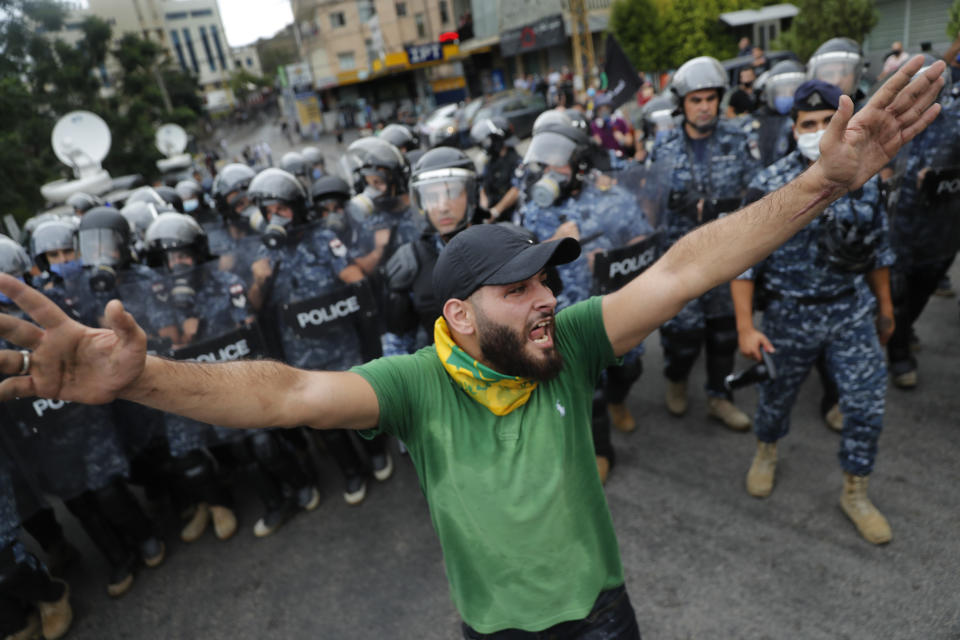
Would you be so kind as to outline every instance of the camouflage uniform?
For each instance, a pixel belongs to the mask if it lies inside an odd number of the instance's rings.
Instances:
[[[423,216],[411,206],[407,206],[404,210],[394,212],[379,210],[374,211],[366,220],[367,226],[375,232],[384,229],[388,229],[392,231],[390,240],[384,250],[383,260],[388,259],[399,246],[417,240],[423,231],[425,226]]]
[[[947,272],[955,256],[960,238],[960,105],[954,103],[953,108],[947,107],[934,122],[901,151],[894,163],[900,187],[895,194],[891,226],[891,242],[898,260],[892,273],[892,287],[896,324],[895,331],[888,344],[888,351],[892,372],[896,376],[916,369],[916,360],[910,350],[910,340],[913,326],[939,282]]]
[[[669,196],[661,225],[664,232],[664,249],[668,248],[688,232],[723,213],[737,210],[746,186],[759,168],[758,160],[754,156],[747,135],[734,125],[720,121],[712,135],[700,141],[691,140],[682,127],[655,147],[652,155],[654,163],[665,163],[672,168]],[[735,321],[728,285],[723,284],[687,303],[679,313],[661,327],[660,332],[664,355],[666,377],[675,383],[686,380],[704,342],[707,360],[707,395],[729,398],[722,379],[732,371],[737,342]],[[695,205],[699,199],[706,199],[703,211],[698,213]]]
[[[756,295],[770,298],[763,316],[762,330],[777,350],[772,355],[777,374],[776,379],[759,384],[757,410],[754,420],[755,433],[760,441],[774,442],[789,433],[789,415],[800,385],[822,350],[831,376],[837,382],[843,421],[839,457],[842,468],[853,475],[868,475],[873,467],[883,418],[886,383],[886,368],[874,325],[875,300],[863,275],[841,271],[828,265],[820,254],[818,240],[825,223],[822,215],[800,231],[763,261],[737,278],[757,281]],[[859,190],[843,197],[829,206],[826,213],[875,231],[880,239],[874,255],[873,269],[888,267],[895,261],[888,240],[887,221],[876,176]],[[750,187],[751,192],[770,193],[797,177],[807,166],[807,162],[797,150],[759,173]]]

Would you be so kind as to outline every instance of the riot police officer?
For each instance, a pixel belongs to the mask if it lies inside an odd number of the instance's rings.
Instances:
[[[41,272],[35,288],[46,290],[68,279],[72,280],[82,273],[82,264],[78,256],[77,228],[72,222],[65,220],[53,220],[40,224],[32,234],[30,242],[30,255]]]
[[[478,187],[474,163],[464,152],[451,147],[437,147],[426,152],[413,168],[410,184],[412,205],[422,212],[429,228],[415,241],[402,245],[386,264],[388,292],[384,312],[387,331],[383,337],[384,355],[395,355],[413,352],[417,347],[432,343],[435,321],[441,314],[440,304],[434,298],[432,285],[433,267],[444,245],[457,233],[473,222],[478,210]]]
[[[234,272],[249,286],[251,279],[251,264],[256,252],[248,245],[253,244],[250,239],[262,222],[262,215],[247,195],[247,188],[257,173],[247,165],[239,163],[232,163],[225,166],[218,172],[211,189],[215,207],[221,217],[220,223],[207,229],[209,247],[212,254],[219,256],[221,270]]]
[[[404,124],[392,123],[386,126],[378,133],[378,137],[383,139],[397,148],[405,155],[412,151],[419,149],[421,145],[421,141],[418,133],[412,128]]]
[[[914,325],[939,282],[948,271],[960,246],[960,121],[960,102],[950,100],[949,68],[944,74],[945,84],[938,99],[944,108],[933,123],[900,151],[893,163],[893,181],[891,239],[897,259],[893,269],[893,291],[897,326],[887,346],[893,383],[899,388],[911,389],[917,386],[917,361],[910,344]],[[925,68],[936,60],[931,56],[926,55]]]
[[[363,278],[363,272],[355,265],[349,263],[346,246],[334,233],[317,224],[308,224],[306,193],[294,176],[279,169],[267,169],[256,176],[249,186],[248,194],[263,212],[267,225],[262,233],[266,246],[262,257],[253,264],[254,282],[250,291],[251,302],[264,309],[265,322],[270,321],[275,329],[278,355],[291,365],[306,368],[344,370],[363,361],[363,339],[378,339],[376,332],[358,330],[361,321],[375,310],[375,301]],[[320,434],[338,464],[345,481],[344,499],[351,504],[357,504],[364,499],[366,491],[366,470],[355,449],[350,434],[339,429]],[[371,462],[377,477],[385,480],[392,472],[392,463],[383,440],[371,443]],[[301,431],[283,430],[285,437],[304,438]]]
[[[312,180],[310,176],[310,167],[304,156],[294,150],[286,153],[282,156],[279,164],[279,168],[295,176],[302,185],[304,189],[309,189]]]
[[[374,234],[366,219],[361,216],[357,208],[347,206],[351,196],[350,188],[346,181],[336,175],[324,175],[317,179],[311,187],[310,194],[312,202],[313,219],[318,220],[322,226],[335,233],[347,249],[348,258],[368,276],[373,274],[379,263],[381,252],[376,250]]]
[[[178,182],[174,187],[183,204],[183,212],[194,217],[205,229],[217,223],[217,216],[208,203],[206,195],[200,183],[193,179],[186,179]]]
[[[418,238],[423,228],[422,218],[409,204],[408,185],[410,169],[407,160],[399,150],[385,140],[377,137],[367,137],[354,142],[347,148],[346,159],[355,191],[371,203],[372,208],[368,223],[374,231],[376,248],[383,251],[382,260],[387,260],[398,247]]]
[[[760,108],[753,114],[759,124],[756,133],[760,156],[761,166],[768,166],[794,149],[795,143],[792,133],[792,121],[790,116],[795,90],[806,78],[803,66],[798,62],[791,60],[785,60],[778,63],[762,76],[763,82],[759,87],[761,102]]]
[[[888,241],[886,216],[876,175],[859,189],[838,199],[822,215],[730,285],[736,309],[739,346],[744,355],[759,360],[763,350],[770,354],[776,369],[776,378],[760,383],[754,429],[758,439],[756,454],[746,478],[746,490],[755,497],[766,497],[773,491],[778,442],[789,430],[789,414],[800,385],[820,353],[825,352],[827,365],[838,386],[843,425],[839,459],[845,475],[840,505],[865,539],[875,544],[887,543],[891,537],[890,526],[866,495],[868,476],[872,472],[883,419],[886,375],[881,345],[893,332],[893,311],[889,283],[889,268],[895,260]],[[815,80],[803,83],[796,91],[793,112],[798,149],[759,173],[750,186],[745,200],[752,202],[792,180],[819,158],[820,140],[839,104],[841,92],[836,86]],[[753,328],[751,303],[755,287],[762,287],[768,300],[763,319],[763,333]]]
[[[75,215],[81,216],[90,209],[96,206],[101,206],[105,203],[97,197],[84,192],[76,192],[66,199],[65,204],[73,208]]]
[[[811,56],[807,63],[807,78],[820,80],[839,87],[843,93],[851,97],[856,104],[866,96],[860,85],[865,66],[863,53],[859,44],[850,38],[844,37],[830,38],[819,46]]]
[[[470,132],[471,141],[485,151],[486,159],[481,176],[480,205],[488,210],[493,221],[513,221],[514,212],[519,196],[519,189],[512,184],[512,177],[522,163],[522,159],[515,149],[516,140],[513,135],[508,121],[499,115],[492,118],[484,118],[474,124]]]
[[[533,137],[525,155],[522,173],[526,186],[526,196],[522,211],[524,225],[543,241],[569,236],[579,240],[584,250],[578,259],[557,269],[563,289],[557,295],[558,309],[586,299],[593,289],[592,262],[597,253],[621,247],[652,234],[652,230],[633,196],[606,179],[598,184],[591,160],[597,156],[586,129],[573,123],[565,113],[552,111],[538,119]],[[616,460],[609,438],[610,421],[607,390],[602,383],[595,394],[593,410],[593,432],[599,472],[603,481]],[[616,378],[613,393],[614,414],[618,427],[624,430],[632,429],[633,419],[624,403],[629,388],[639,375],[639,357],[642,352],[639,348],[626,359],[631,367],[630,374]]]
[[[321,150],[316,147],[310,146],[303,148],[300,153],[307,165],[309,179],[314,182],[325,175],[325,159]]]
[[[664,163],[670,172],[670,192],[663,221],[665,245],[670,246],[690,230],[724,213],[736,210],[746,186],[758,168],[758,163],[751,150],[748,137],[739,128],[719,119],[719,104],[727,87],[725,70],[714,58],[698,57],[685,62],[675,74],[672,87],[678,98],[683,122],[678,134],[653,148],[653,163]],[[732,429],[744,430],[750,427],[750,418],[732,403],[732,395],[724,388],[723,379],[732,371],[737,344],[735,324],[728,286],[721,286],[688,303],[679,314],[661,327],[661,341],[664,351],[667,382],[666,407],[672,415],[683,415],[687,409],[687,379],[703,344],[706,350],[708,414]]]

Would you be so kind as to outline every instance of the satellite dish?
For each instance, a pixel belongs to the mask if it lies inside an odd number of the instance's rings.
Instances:
[[[181,153],[186,149],[188,142],[188,136],[185,130],[177,124],[168,123],[159,127],[155,136],[155,141],[157,149],[162,153],[169,158]]]
[[[77,178],[87,177],[99,173],[101,169],[100,164],[107,154],[111,145],[111,135],[107,124],[97,115],[88,111],[74,111],[65,115],[56,123],[51,136],[53,150],[60,161],[73,169]]]

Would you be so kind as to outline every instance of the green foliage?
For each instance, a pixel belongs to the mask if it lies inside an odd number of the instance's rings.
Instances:
[[[794,51],[802,61],[808,59],[820,44],[833,37],[848,37],[861,43],[877,22],[875,4],[873,0],[797,0],[793,3],[798,7],[799,13],[793,20],[791,27],[775,42],[773,48]]]
[[[960,34],[960,0],[954,0],[953,4],[950,9],[946,31],[947,36],[952,39],[957,38]]]
[[[646,70],[659,70],[675,68],[692,57],[708,55],[721,59],[732,57],[737,53],[736,40],[729,28],[719,20],[720,13],[762,6],[761,0],[616,0],[611,10],[611,23],[613,32],[636,68]]]
[[[60,3],[49,0],[0,0],[4,20],[0,22],[0,155],[0,183],[9,187],[0,191],[0,214],[12,213],[22,221],[43,207],[40,185],[58,178],[73,176],[52,154],[50,134],[58,118],[71,110],[84,109],[99,114],[111,128],[112,146],[103,166],[116,176],[139,172],[149,178],[157,173],[155,162],[160,156],[154,145],[155,128],[164,122],[175,122],[188,128],[196,124],[204,108],[194,79],[170,66],[162,46],[128,33],[113,45],[110,24],[96,17],[87,18],[82,25],[83,36],[75,47],[49,36],[63,24],[64,10]],[[100,83],[100,68],[115,65],[106,61],[110,53],[119,69],[114,85],[104,89]],[[174,109],[170,114],[166,110],[158,80],[162,79]]]

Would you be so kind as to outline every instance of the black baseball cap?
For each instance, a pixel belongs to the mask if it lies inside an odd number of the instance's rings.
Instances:
[[[827,109],[838,110],[842,92],[839,87],[821,80],[814,79],[805,81],[795,90],[793,110],[798,111],[815,111]]]
[[[434,269],[433,278],[434,295],[443,303],[452,298],[464,300],[483,285],[502,285],[527,280],[546,266],[570,263],[580,255],[580,245],[575,239],[567,238],[538,244],[531,232],[508,223],[474,225],[455,235],[441,252]]]

